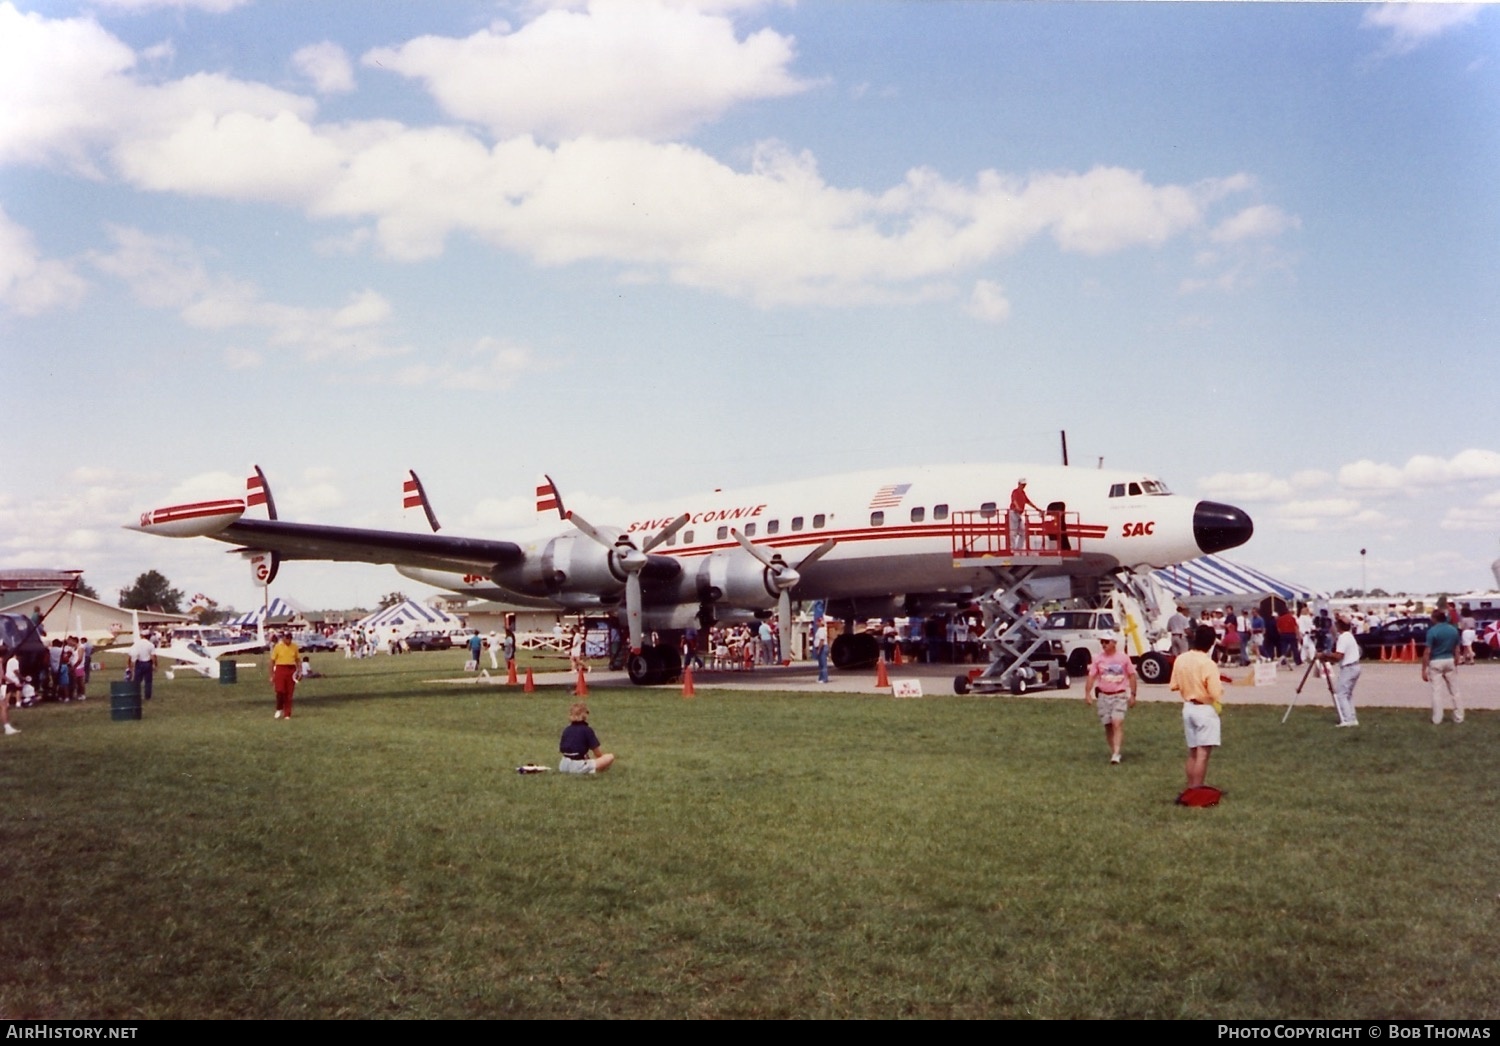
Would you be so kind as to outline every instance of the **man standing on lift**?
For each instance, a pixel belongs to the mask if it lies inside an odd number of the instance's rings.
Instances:
[[[1011,494],[1008,516],[1009,538],[1010,549],[1014,552],[1028,548],[1026,513],[1028,507],[1040,513],[1043,509],[1031,501],[1026,491],[1027,481],[1024,477],[1018,480],[1017,485]]]

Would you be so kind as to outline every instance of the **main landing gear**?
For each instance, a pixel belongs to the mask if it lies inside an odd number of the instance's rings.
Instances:
[[[646,646],[638,653],[630,654],[627,659],[626,666],[632,685],[653,685],[677,681],[682,668],[681,656],[675,649],[666,647]]]
[[[880,656],[879,637],[872,633],[862,633],[852,634],[852,622],[847,632],[836,637],[831,643],[830,652],[832,662],[834,667],[841,670],[873,667]]]

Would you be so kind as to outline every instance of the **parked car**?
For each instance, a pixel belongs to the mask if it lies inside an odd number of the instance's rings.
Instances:
[[[453,645],[452,639],[448,634],[429,631],[415,631],[405,638],[406,649],[413,651],[446,650],[451,649]]]
[[[1103,653],[1099,638],[1105,634],[1118,635],[1118,630],[1112,611],[1097,609],[1057,610],[1047,615],[1041,629],[1043,635],[1056,644],[1060,644],[1061,656],[1071,677],[1080,678],[1086,674],[1093,659]]]
[[[1410,642],[1415,641],[1417,655],[1420,657],[1425,647],[1426,632],[1431,623],[1429,617],[1406,617],[1389,620],[1377,628],[1361,633],[1356,633],[1356,639],[1360,647],[1361,659],[1367,661],[1379,660],[1382,648],[1398,647],[1404,650]]]
[[[293,640],[303,653],[330,652],[338,650],[338,644],[332,639],[317,632],[303,632],[294,635]]]

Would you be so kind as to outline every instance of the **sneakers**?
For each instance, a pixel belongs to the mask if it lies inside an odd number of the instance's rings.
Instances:
[[[1121,762],[1121,757],[1120,753],[1112,753],[1110,761],[1110,765],[1119,765]]]
[[[4,734],[8,736],[19,734],[20,732],[17,728],[7,723],[4,726]]]
[[[1341,722],[1336,725],[1340,728],[1353,727],[1358,727],[1359,724],[1357,720],[1353,720],[1345,722]]]
[[[273,719],[281,719],[283,715],[282,710],[278,709],[274,712]]]

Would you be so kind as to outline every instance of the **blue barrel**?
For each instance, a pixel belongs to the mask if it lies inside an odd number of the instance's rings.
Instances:
[[[142,716],[142,704],[139,683],[125,679],[124,681],[112,681],[110,685],[111,717],[114,721],[140,720]]]

